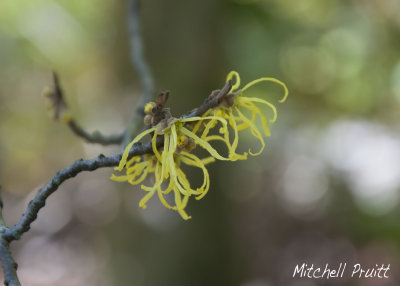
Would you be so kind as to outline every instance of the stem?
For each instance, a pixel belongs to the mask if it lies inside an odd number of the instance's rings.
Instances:
[[[140,0],[129,0],[129,7],[128,22],[130,37],[130,48],[131,46],[130,54],[132,63],[138,73],[141,83],[143,89],[143,93],[138,104],[137,110],[131,120],[126,129],[123,144],[125,146],[130,142],[138,129],[143,123],[144,111],[143,111],[145,104],[153,99],[154,87],[153,79],[148,65],[145,59],[143,49],[143,42],[140,27],[140,17],[139,12],[140,4]]]
[[[92,132],[94,133],[89,133],[82,128],[72,119],[72,120],[68,122],[68,125],[74,134],[80,137],[81,137],[90,143],[97,143],[102,145],[121,144],[123,140],[125,134],[124,133],[106,136],[102,134],[98,131]]]
[[[3,211],[3,202],[0,194],[0,258],[3,270],[4,276],[4,285],[9,286],[21,286],[16,272],[17,268],[17,265],[13,258],[9,248],[9,243],[3,236],[7,228],[4,221],[2,213]],[[0,188],[1,191],[1,185]]]
[[[4,239],[3,235],[0,235],[0,257],[4,274],[4,285],[9,286],[19,286],[21,285],[18,278],[17,273],[17,269],[18,265],[17,264],[14,260],[10,251],[9,247],[9,243],[8,241]],[[1,227],[0,231],[4,231],[4,227]]]
[[[77,161],[70,166],[56,173],[50,181],[44,188],[40,189],[34,199],[29,204],[26,211],[17,224],[12,227],[6,229],[3,236],[8,241],[17,240],[21,238],[22,234],[26,232],[30,229],[32,222],[36,220],[39,210],[45,206],[46,200],[64,181],[74,177],[81,172],[86,171],[93,171],[99,168],[117,166],[123,153],[120,153],[107,157],[101,154],[96,158],[88,160],[83,160],[81,159]],[[137,144],[133,146],[130,152],[130,157],[152,152],[151,141],[146,144]]]

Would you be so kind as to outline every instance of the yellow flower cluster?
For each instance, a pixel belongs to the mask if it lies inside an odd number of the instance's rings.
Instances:
[[[257,116],[261,119],[262,127],[265,136],[269,136],[268,122],[255,103],[261,103],[273,109],[274,115],[270,122],[276,121],[276,107],[263,99],[244,97],[242,93],[252,86],[262,81],[270,81],[275,82],[283,86],[285,94],[281,102],[285,101],[288,91],[284,83],[273,78],[261,78],[251,82],[239,90],[240,78],[237,72],[232,71],[228,75],[227,80],[236,80],[228,94],[217,107],[210,109],[200,117],[182,118],[174,118],[170,116],[165,116],[154,126],[141,133],[126,147],[116,171],[126,170],[125,175],[118,176],[113,174],[110,179],[121,182],[128,182],[133,185],[141,184],[149,174],[154,173],[154,182],[151,186],[141,185],[142,189],[148,193],[140,200],[139,207],[146,208],[147,201],[156,193],[164,207],[178,211],[184,220],[191,218],[185,211],[189,198],[194,195],[198,200],[205,196],[210,186],[210,180],[206,165],[216,159],[233,161],[247,159],[247,153],[241,154],[236,153],[239,140],[238,132],[247,129],[261,142],[262,148],[257,153],[248,152],[252,155],[257,155],[261,153],[265,145],[262,133],[256,125]],[[134,157],[128,160],[129,152],[133,145],[141,140],[147,134],[152,134],[152,148],[154,154]],[[203,184],[194,190],[182,169],[183,165],[199,168],[203,174]],[[228,149],[228,155],[224,158],[209,142],[215,140],[223,141]],[[157,104],[152,102],[145,105],[145,123],[153,122],[153,111]],[[190,152],[197,146],[200,146],[208,152],[210,156],[202,159]],[[174,205],[169,204],[164,197],[173,191]],[[163,136],[163,148],[157,148],[157,136]],[[245,108],[252,113],[249,119],[238,109]],[[233,140],[229,139],[231,129],[234,133]],[[219,132],[210,132],[217,129]]]
[[[261,154],[265,146],[265,142],[261,131],[256,125],[256,119],[259,118],[261,122],[263,132],[266,137],[270,136],[270,132],[267,118],[256,105],[257,102],[270,108],[273,113],[273,117],[269,121],[271,123],[275,122],[277,118],[277,111],[275,106],[269,102],[260,98],[243,96],[243,93],[251,87],[261,82],[273,82],[281,85],[284,89],[284,96],[279,102],[283,103],[286,99],[288,95],[288,89],[284,83],[274,78],[266,77],[260,78],[247,84],[241,89],[239,89],[240,83],[240,75],[235,71],[231,71],[228,75],[226,81],[235,79],[235,82],[232,87],[231,91],[231,97],[229,97],[222,103],[220,108],[209,110],[206,115],[210,114],[217,117],[227,119],[234,132],[234,137],[232,145],[229,145],[229,141],[226,137],[223,140],[227,145],[229,149],[229,156],[232,161],[239,160],[247,158],[247,153],[239,154],[236,153],[236,149],[238,145],[238,132],[249,128],[252,135],[261,142],[261,147],[259,151],[254,153],[249,150],[249,154],[253,156]],[[211,136],[208,140],[221,140],[223,139],[217,136]],[[251,117],[246,117],[243,110],[251,113]]]

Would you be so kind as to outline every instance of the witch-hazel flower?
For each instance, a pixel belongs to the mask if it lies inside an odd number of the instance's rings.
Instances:
[[[120,182],[126,181],[134,185],[142,183],[150,173],[154,174],[154,186],[141,185],[141,188],[148,193],[140,201],[139,206],[145,208],[148,200],[156,193],[164,206],[170,209],[175,210],[186,220],[190,218],[184,210],[191,196],[195,196],[198,200],[204,197],[208,191],[210,186],[209,174],[205,165],[212,162],[216,159],[223,160],[228,160],[228,158],[221,156],[207,141],[200,138],[192,131],[184,126],[187,123],[206,120],[216,120],[220,122],[226,130],[227,124],[225,119],[213,116],[182,118],[179,119],[171,117],[167,111],[162,119],[154,126],[141,133],[126,147],[116,171],[122,171],[125,167],[126,173],[120,176],[112,175],[111,179]],[[133,145],[141,140],[146,134],[152,134],[152,147],[154,154],[141,156],[136,156],[128,160],[129,152]],[[182,168],[182,164],[201,169],[203,176],[203,182],[200,187],[193,189]],[[199,158],[190,152],[194,149],[197,144],[209,152],[211,156],[204,159]],[[147,117],[144,121],[151,122],[152,110],[156,105],[151,103],[145,106],[145,112]],[[173,191],[174,200],[174,204],[170,205],[164,197]],[[157,136],[163,136],[163,147],[159,150],[157,147]]]
[[[211,110],[206,114],[222,118],[227,119],[234,133],[233,140],[231,144],[228,141],[227,145],[229,149],[229,156],[232,161],[247,159],[247,153],[239,154],[236,153],[236,149],[238,145],[239,137],[239,131],[249,129],[252,135],[260,141],[261,147],[259,151],[253,153],[249,148],[249,154],[253,156],[260,155],[265,146],[265,142],[262,136],[270,136],[270,132],[268,124],[276,121],[277,117],[277,111],[275,106],[271,103],[261,98],[244,96],[244,93],[251,87],[261,82],[273,82],[281,85],[284,89],[284,96],[279,102],[283,103],[286,99],[288,95],[288,89],[284,83],[277,79],[269,77],[263,77],[250,82],[240,89],[240,75],[235,71],[231,71],[228,75],[226,81],[235,79],[235,82],[232,87],[229,94],[224,99],[217,108]],[[256,104],[261,104],[272,110],[273,114],[272,118],[269,121]],[[205,130],[205,134],[203,134],[202,138],[208,138],[208,140],[219,140],[227,142],[227,135],[224,133],[224,137],[216,135],[207,137],[207,130]],[[262,131],[257,127],[256,122],[257,118],[261,120]],[[251,114],[250,116],[246,116],[246,112]]]
[[[147,193],[139,202],[139,207],[146,208],[146,202],[156,194],[163,205],[168,208],[177,211],[184,220],[192,218],[186,213],[185,209],[191,196],[199,200],[206,195],[210,187],[210,178],[206,165],[217,160],[233,161],[247,159],[248,152],[239,155],[236,151],[239,141],[239,132],[246,129],[250,130],[251,134],[259,140],[262,146],[258,152],[253,152],[249,149],[249,154],[254,156],[259,154],[263,151],[265,144],[263,137],[270,135],[267,119],[256,104],[262,104],[270,108],[273,112],[273,117],[269,120],[270,124],[276,120],[277,114],[275,106],[269,102],[260,98],[244,96],[244,92],[257,83],[265,81],[271,81],[277,83],[283,87],[285,91],[284,97],[279,102],[284,102],[288,94],[287,86],[275,78],[262,78],[252,81],[239,90],[240,78],[238,72],[233,71],[228,74],[226,86],[221,90],[214,91],[201,107],[201,112],[193,113],[201,116],[191,116],[192,112],[181,118],[172,117],[168,108],[164,108],[165,103],[168,98],[169,92],[162,93],[155,102],[146,103],[144,121],[150,128],[141,133],[125,148],[118,166],[114,169],[120,172],[125,169],[125,175],[112,175],[110,179],[121,182],[128,182],[133,185],[141,184],[141,189]],[[147,135],[151,135],[152,154],[130,157],[129,152],[134,145]],[[199,188],[193,188],[182,167],[186,166],[198,168],[202,171],[203,182]],[[223,156],[210,144],[214,141],[221,141],[228,147],[228,156]],[[201,159],[192,152],[198,145],[208,152],[209,156]],[[153,179],[153,183],[149,186],[142,184],[149,175]],[[261,120],[262,129],[258,128],[256,124],[257,119]],[[170,193],[173,197],[173,204],[166,198]],[[212,106],[206,104],[208,102],[214,102]],[[235,84],[230,83],[234,78]],[[229,133],[233,130],[233,135]]]

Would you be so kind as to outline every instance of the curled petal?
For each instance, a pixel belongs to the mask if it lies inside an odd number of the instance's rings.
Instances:
[[[235,71],[231,71],[227,76],[226,81],[232,80],[233,77],[235,77],[235,83],[233,84],[231,89],[230,92],[232,92],[238,89],[240,85],[240,78],[239,73]]]
[[[254,80],[245,85],[242,90],[242,93],[249,88],[254,85],[260,82],[266,81],[267,82],[272,82],[276,83],[284,88],[284,94],[283,98],[278,101],[282,103],[286,100],[289,92],[287,86],[281,81],[277,79],[269,77],[263,77],[256,80]]]
[[[207,157],[200,160],[203,162],[204,166],[205,165],[215,162],[215,158],[211,156],[209,157]]]
[[[161,184],[162,181],[160,177],[161,174],[159,164],[157,164],[155,170],[155,182],[154,186],[150,187],[149,187],[142,185],[141,186],[142,189],[148,192],[140,201],[139,203],[139,207],[141,207],[145,209],[147,207],[146,204],[151,197],[153,196],[157,189]]]
[[[126,164],[126,168],[128,168],[133,164],[139,162],[140,162],[141,158],[140,156],[135,156],[131,158]]]
[[[110,178],[112,180],[118,182],[123,182],[128,181],[129,177],[127,176],[117,176],[113,174],[112,174]]]
[[[167,132],[164,136],[164,149],[162,153],[162,158],[161,162],[162,166],[162,177],[165,178],[168,176],[169,164],[169,159],[168,159],[170,155],[169,147],[170,145],[170,136]]]
[[[190,183],[185,174],[181,169],[177,169],[178,178],[177,176],[178,181],[181,185],[181,186],[185,191],[181,193],[185,195],[187,194],[192,195],[197,195],[202,193],[202,191],[201,189],[195,190],[192,189],[190,185]]]
[[[242,119],[244,122],[248,124],[251,131],[254,136],[259,140],[262,145],[261,149],[257,152],[253,154],[249,148],[249,153],[253,156],[255,156],[261,154],[265,146],[265,143],[263,138],[259,130],[253,122],[252,122],[241,113],[237,107],[235,109],[238,114]]]
[[[206,138],[206,137],[211,129],[212,128],[214,127],[217,121],[214,119],[211,120],[207,123],[203,132],[201,136],[201,139],[205,140]]]
[[[157,189],[158,196],[160,200],[160,201],[166,208],[174,210],[177,210],[177,208],[176,206],[172,206],[168,203],[167,202],[164,197],[164,194],[168,194],[173,188],[174,186],[173,181],[171,178],[169,181],[169,184],[166,190],[162,190],[161,184]]]
[[[152,149],[155,155],[158,160],[158,161],[162,161],[161,156],[157,148],[156,143],[158,134],[155,131],[152,139]]]
[[[199,120],[194,126],[192,130],[193,133],[197,133],[197,130],[198,132],[203,122],[202,120]],[[203,118],[208,116],[212,111],[212,109],[207,110],[202,116]]]
[[[182,202],[181,196],[179,192],[175,189],[174,188],[175,197],[175,201],[178,213],[179,213],[184,220],[187,220],[191,218],[191,216],[188,216],[184,209],[187,203],[188,199],[187,195],[184,199],[184,202]]]
[[[191,138],[198,144],[208,151],[211,155],[217,159],[222,160],[230,160],[227,158],[225,158],[220,155],[207,141],[201,139],[196,135],[194,133],[183,127],[181,127],[180,131],[187,136]]]
[[[130,184],[135,185],[140,183],[144,180],[145,180],[146,177],[149,171],[149,168],[146,167],[141,175],[138,179],[134,180],[134,178],[130,178],[129,181]]]
[[[183,122],[200,121],[209,120],[213,120],[213,119],[221,122],[223,126],[226,126],[227,124],[226,120],[220,116],[216,115],[212,116],[208,116],[198,117],[193,117],[189,118],[179,119],[179,122]],[[194,131],[191,132],[195,133]]]
[[[231,122],[233,130],[234,130],[234,140],[232,144],[233,153],[236,149],[238,144],[238,132],[235,118],[232,114],[232,112],[230,109],[228,114],[230,119],[229,121]]]
[[[203,139],[207,141],[207,142],[210,141],[217,141],[215,140],[224,141],[222,142],[226,143],[226,139],[219,135],[210,135],[205,138]]]
[[[153,196],[156,190],[156,187],[152,187],[150,188],[149,188],[148,192],[139,202],[139,207],[146,209],[147,207],[146,203],[147,203],[149,199]],[[146,187],[142,185],[141,188],[144,190],[148,190],[145,188]]]
[[[235,117],[232,112],[232,110],[229,110],[228,115],[230,119],[229,121],[231,122],[232,128],[234,131],[234,139],[232,145],[228,144],[227,145],[229,149],[229,156],[232,161],[241,160],[246,160],[247,158],[247,153],[241,154],[237,154],[236,151],[238,144],[238,142],[239,138],[237,125]],[[228,135],[226,134],[225,136],[227,141],[229,142],[229,138],[227,137]]]
[[[149,129],[148,129],[139,134],[130,144],[128,144],[124,151],[124,152],[119,163],[118,167],[115,167],[114,170],[118,171],[122,171],[122,170],[125,165],[127,161],[128,155],[129,157],[129,152],[133,145],[138,142],[146,135],[154,131],[155,131],[156,127],[154,127]]]
[[[177,207],[176,206],[172,206],[169,204],[168,203],[165,199],[163,195],[163,191],[159,189],[157,193],[161,203],[167,208],[173,210],[177,210]],[[172,191],[172,188],[171,189]]]
[[[271,108],[273,112],[273,119],[270,120],[271,123],[275,122],[277,118],[277,111],[275,106],[267,101],[264,100],[259,98],[253,97],[240,97],[238,104],[244,103],[245,102],[250,103],[250,109],[256,110],[251,103],[254,102],[261,103]],[[261,113],[259,110],[257,111],[260,113]]]
[[[237,105],[242,106],[252,112],[252,117],[251,122],[255,123],[255,121],[258,114],[259,119],[260,118],[265,136],[270,136],[270,131],[268,126],[268,122],[266,118],[260,110],[253,102],[249,101],[247,102],[243,101],[239,101]],[[272,123],[275,121],[276,117],[276,112],[273,120],[270,120],[271,124]],[[248,127],[247,123],[246,126]]]
[[[177,132],[175,125],[172,125],[171,128],[171,138],[169,152],[173,154],[176,150],[177,144],[178,143]]]
[[[200,199],[205,196],[209,188],[209,183],[210,185],[209,179],[209,175],[207,170],[202,160],[201,160],[196,156],[192,154],[186,152],[182,152],[182,156],[181,158],[182,162],[186,164],[187,165],[200,168],[203,172],[203,182],[202,186],[198,189],[196,194],[201,194],[195,199]]]

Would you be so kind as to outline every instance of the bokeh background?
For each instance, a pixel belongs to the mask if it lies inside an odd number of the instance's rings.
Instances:
[[[286,103],[277,104],[282,90],[271,84],[262,84],[250,92],[278,105],[278,120],[271,128],[272,134],[262,155],[237,163],[216,162],[210,167],[212,189],[202,201],[190,201],[188,209],[193,218],[186,223],[177,213],[164,209],[155,197],[146,210],[138,209],[138,203],[143,194],[139,188],[110,181],[111,168],[81,174],[63,185],[50,199],[29,233],[13,245],[23,285],[238,285],[242,286],[393,285],[400,284],[400,25],[400,2],[396,0],[321,1],[317,0],[243,0],[227,1],[150,0],[142,2],[141,13],[145,53],[154,76],[157,91],[171,90],[169,105],[176,116],[199,105],[212,90],[222,87],[227,73],[232,69],[240,72],[244,83],[262,76],[274,76],[287,83],[291,93]],[[141,86],[129,57],[129,38],[127,26],[127,3],[123,1],[100,1],[1,0],[0,6],[0,176],[5,204],[5,217],[8,224],[17,222],[29,201],[54,173],[80,158],[90,158],[102,153],[109,155],[120,151],[120,147],[104,147],[86,144],[74,136],[67,127],[48,118],[41,95],[43,88],[51,83],[51,70],[57,70],[69,105],[75,118],[89,131],[99,130],[108,134],[122,131],[134,112],[141,93]],[[390,279],[342,279],[316,280],[292,278],[295,265],[302,262],[321,266],[360,263],[366,267],[391,264]],[[255,143],[243,133],[241,144],[245,147]]]

